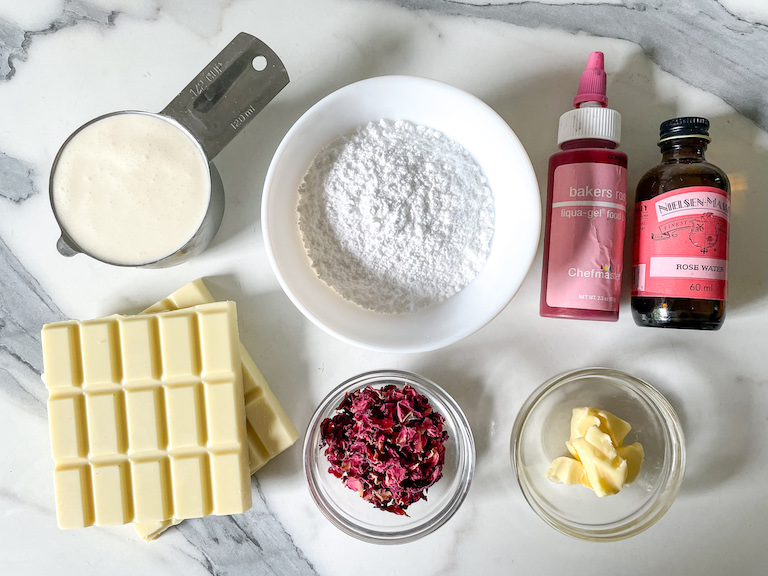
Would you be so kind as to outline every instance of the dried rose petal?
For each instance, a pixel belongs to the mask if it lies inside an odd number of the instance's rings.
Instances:
[[[329,472],[342,480],[347,487],[358,492],[361,497],[379,509],[406,516],[405,509],[411,504],[426,497],[426,490],[441,478],[445,457],[445,444],[449,436],[444,427],[444,418],[433,410],[428,399],[407,384],[401,388],[391,384],[375,390],[371,386],[345,395],[334,416],[321,422],[321,446],[330,463]]]

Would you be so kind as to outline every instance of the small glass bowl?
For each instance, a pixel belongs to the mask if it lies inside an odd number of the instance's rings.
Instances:
[[[351,378],[330,392],[319,405],[308,425],[303,451],[304,467],[312,497],[321,511],[332,524],[344,532],[363,541],[379,544],[398,544],[416,540],[432,532],[448,521],[461,505],[467,495],[473,476],[475,464],[475,445],[469,424],[459,405],[438,385],[416,374],[403,371],[387,370],[369,372]],[[321,424],[325,419],[333,416],[346,394],[368,386],[379,388],[392,383],[400,387],[408,384],[429,400],[434,410],[444,417],[449,437],[445,444],[446,452],[442,478],[426,491],[427,500],[419,500],[406,509],[408,516],[402,516],[375,508],[328,471],[329,463],[321,448]]]
[[[671,405],[658,391],[645,382],[626,373],[604,368],[587,368],[561,374],[543,384],[526,401],[520,411],[513,427],[510,450],[512,466],[524,496],[531,507],[545,522],[566,535],[590,541],[615,541],[633,536],[647,529],[662,517],[675,500],[682,482],[685,468],[685,443],[680,423]],[[569,439],[572,409],[584,406],[607,410],[633,426],[623,443],[627,445],[638,441],[644,446],[645,458],[638,478],[615,495],[599,498],[590,490],[578,485],[557,484],[547,479],[545,475],[552,461],[559,456],[569,456],[564,442]]]

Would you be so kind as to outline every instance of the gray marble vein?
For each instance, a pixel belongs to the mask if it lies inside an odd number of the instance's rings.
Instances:
[[[29,48],[36,36],[47,35],[83,22],[90,22],[106,26],[113,26],[115,19],[119,13],[115,11],[107,11],[79,0],[65,0],[62,9],[62,13],[45,28],[40,30],[26,31],[7,21],[0,19],[0,80],[10,80],[16,72],[16,62],[27,60]]]
[[[0,395],[7,395],[30,408],[44,413],[47,396],[45,388],[40,378],[43,366],[40,336],[40,331],[43,324],[64,319],[63,315],[42,289],[37,282],[24,268],[11,252],[5,243],[0,238]]]
[[[253,507],[243,515],[214,517],[196,520],[187,520],[175,527],[200,554],[198,559],[206,570],[213,576],[244,574],[251,576],[312,576],[317,574],[314,568],[270,510],[256,477],[252,478],[253,495]]]
[[[177,528],[195,549],[192,554],[211,575],[221,576],[228,574],[246,574],[258,576],[294,575],[307,576],[317,573],[270,510],[256,478],[251,484],[254,488],[253,508],[244,515],[185,521]],[[0,403],[8,398],[45,418],[47,394],[40,377],[43,367],[40,333],[43,324],[65,319],[63,314],[0,239]]]
[[[8,155],[0,151],[0,198],[4,198],[12,201],[16,203],[20,203],[38,192],[34,184],[35,171],[33,166],[24,161],[18,159]]]
[[[666,0],[626,1],[622,4],[546,4],[532,1],[519,3],[475,5],[456,0],[387,0],[406,8],[432,10],[446,14],[498,20],[523,27],[560,29],[574,34],[581,33],[630,41],[639,44],[647,56],[663,69],[692,85],[719,96],[762,128],[768,130],[768,25],[749,22],[728,11],[717,0]]]
[[[100,9],[79,0],[65,0],[61,14],[44,29],[31,31],[26,31],[7,21],[0,19],[0,81],[9,81],[16,74],[18,62],[27,61],[30,46],[36,36],[51,34],[83,22],[90,22],[105,26],[113,26],[118,12]],[[34,184],[34,169],[26,162],[8,155],[0,151],[0,197],[20,203],[38,192]]]

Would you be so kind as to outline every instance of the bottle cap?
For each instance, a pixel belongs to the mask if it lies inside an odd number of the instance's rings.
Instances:
[[[663,122],[660,126],[660,137],[659,144],[672,139],[681,138],[699,138],[704,139],[708,142],[711,141],[709,134],[709,122],[706,118],[700,117],[678,117]]]
[[[604,70],[604,53],[597,51],[590,54],[586,67],[581,76],[578,91],[573,103],[574,107],[578,108],[583,102],[597,102],[603,107],[607,106],[608,100],[606,94],[606,74]]]
[[[597,107],[585,107],[568,111],[560,117],[558,135],[558,146],[565,142],[580,139],[596,139],[607,140],[620,145],[621,127],[621,115],[613,109]]]
[[[580,139],[595,139],[606,140],[619,144],[621,131],[621,117],[618,112],[606,107],[608,100],[606,96],[606,75],[604,69],[604,56],[602,52],[592,52],[589,57],[586,68],[581,77],[578,92],[574,100],[575,109],[567,112],[560,117],[558,135],[558,146],[565,142]]]

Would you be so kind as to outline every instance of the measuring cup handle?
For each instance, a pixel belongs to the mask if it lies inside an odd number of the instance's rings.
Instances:
[[[210,162],[239,132],[249,122],[288,84],[289,78],[283,63],[269,47],[258,39],[246,33],[240,33],[160,112],[182,124],[199,142]]]

